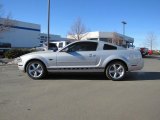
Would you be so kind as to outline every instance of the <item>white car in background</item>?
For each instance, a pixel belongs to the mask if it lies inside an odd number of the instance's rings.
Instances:
[[[41,46],[36,47],[32,50],[39,51],[46,51],[47,49],[47,45],[46,44],[48,43],[45,43]],[[58,49],[58,48],[55,43],[51,43],[50,41],[49,46],[49,50],[53,50],[55,53]]]
[[[74,42],[66,46],[62,49],[56,52],[50,51],[45,51],[30,53],[22,56],[18,58],[18,65],[19,69],[27,73],[30,78],[35,79],[40,79],[44,78],[47,74],[49,72],[103,72],[106,76],[108,78],[112,80],[121,80],[126,76],[126,72],[129,71],[139,70],[143,68],[143,60],[140,51],[132,49],[130,50],[125,49],[121,47],[119,47],[115,45],[100,41],[93,41],[85,40],[87,41],[82,41]]]

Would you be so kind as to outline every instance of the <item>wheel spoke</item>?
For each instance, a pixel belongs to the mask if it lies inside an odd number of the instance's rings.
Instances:
[[[41,74],[42,72],[42,70],[37,70],[37,73]]]
[[[114,70],[110,70],[109,73],[111,74],[115,72]]]
[[[116,70],[117,69],[115,63],[113,66],[114,70]]]
[[[34,74],[34,70],[29,70],[29,74],[31,75]]]
[[[123,70],[123,67],[120,65],[117,69],[117,71]]]
[[[38,75],[37,71],[34,72],[34,77],[37,77]]]
[[[34,71],[36,69],[35,64],[32,64],[31,66],[33,69]]]
[[[41,69],[41,66],[38,64],[36,68],[37,69]]]
[[[122,71],[118,72],[119,75],[122,76],[124,72]]]
[[[117,72],[115,72],[113,77],[116,78],[117,78]]]

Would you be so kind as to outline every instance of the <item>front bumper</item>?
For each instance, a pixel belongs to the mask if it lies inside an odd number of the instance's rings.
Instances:
[[[21,64],[18,63],[18,66],[19,70],[23,71],[24,73],[25,71],[25,67]]]

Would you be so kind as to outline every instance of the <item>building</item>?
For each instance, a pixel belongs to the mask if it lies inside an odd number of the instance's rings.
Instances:
[[[3,43],[10,43],[13,48],[30,48],[39,46],[43,46],[44,42],[45,44],[47,40],[47,34],[43,33],[41,33],[41,26],[38,24],[31,23],[14,20],[9,20],[10,26],[5,32],[0,31],[0,42]],[[125,36],[121,34],[114,32],[87,32],[82,39],[87,40],[98,40],[105,41],[111,43],[116,44],[120,46],[129,47],[127,46],[133,45],[134,40],[135,39],[128,36]],[[54,35],[50,34],[50,42],[54,42],[57,46],[59,48],[63,47],[70,42],[75,41],[72,37],[68,35],[67,38],[63,38],[59,35]],[[5,25],[6,20],[7,19],[1,18],[0,19],[0,29],[4,23]]]
[[[125,35],[125,36],[121,34],[114,32],[102,32],[96,31],[98,32],[89,32],[82,36],[85,36],[81,39],[84,40],[98,40],[107,42],[115,44],[120,46],[129,47],[130,45],[133,46],[134,40],[134,38],[130,37]],[[73,39],[72,38],[72,37],[68,35],[67,38]]]
[[[10,20],[11,25],[8,30],[4,31],[5,32],[0,32],[0,42],[11,43],[12,47],[16,47],[25,48],[37,46],[39,44],[39,40],[38,37],[40,33],[40,25],[36,24],[30,23],[14,20]],[[0,25],[4,24],[4,23],[6,19],[1,18],[0,21]]]
[[[5,18],[0,18],[0,27],[5,24],[6,20],[10,23],[10,27],[6,30],[3,32],[0,31],[0,42],[3,43],[11,43],[12,48],[31,48],[44,45],[42,44],[47,41],[47,34],[43,33],[41,33],[41,26],[38,24],[30,23],[21,21],[13,20],[3,19]],[[69,39],[65,38],[61,38],[61,36],[59,35],[54,35],[50,34],[50,40],[51,42],[56,41],[66,41]]]

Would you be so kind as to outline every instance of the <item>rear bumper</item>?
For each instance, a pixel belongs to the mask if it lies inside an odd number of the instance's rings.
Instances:
[[[131,65],[128,70],[129,71],[141,70],[144,66],[144,63],[143,58],[140,62],[139,61],[137,65]]]

